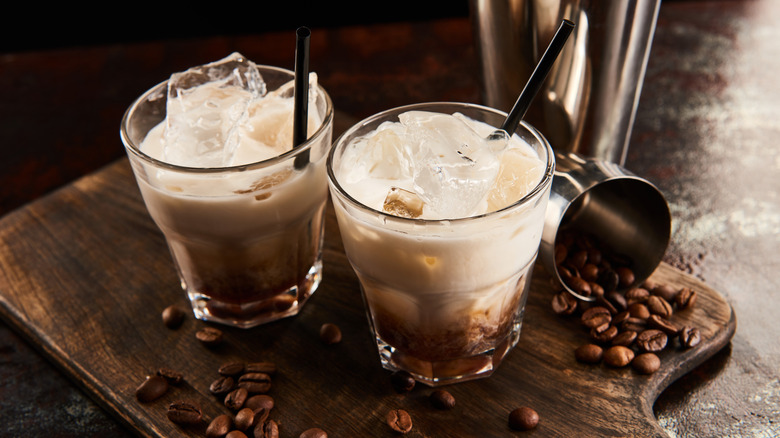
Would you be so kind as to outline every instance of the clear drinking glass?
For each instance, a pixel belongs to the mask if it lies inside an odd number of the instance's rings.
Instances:
[[[537,130],[523,121],[515,134],[531,145],[545,165],[541,180],[526,196],[506,208],[477,216],[445,220],[414,219],[394,216],[362,204],[346,191],[340,181],[339,169],[346,149],[358,138],[367,134],[386,121],[397,122],[399,114],[413,110],[428,111],[449,114],[459,112],[472,119],[500,127],[507,114],[490,108],[464,103],[425,103],[392,109],[375,115],[354,125],[336,141],[328,160],[328,173],[331,195],[346,253],[359,280],[371,328],[376,340],[381,364],[388,370],[406,370],[423,383],[434,386],[489,376],[519,339],[521,324],[531,276],[539,247],[554,168],[554,156],[549,144]]]
[[[192,168],[165,163],[142,152],[140,146],[149,131],[166,118],[167,80],[147,91],[130,106],[122,120],[120,134],[149,214],[165,236],[184,290],[187,294],[197,318],[239,327],[247,328],[296,314],[319,285],[322,268],[323,216],[328,194],[325,162],[332,143],[333,109],[330,96],[319,86],[315,106],[323,117],[322,125],[299,147],[269,159],[244,165],[218,168]],[[270,92],[293,80],[294,72],[270,66],[257,66]],[[287,91],[292,98],[293,87]]]

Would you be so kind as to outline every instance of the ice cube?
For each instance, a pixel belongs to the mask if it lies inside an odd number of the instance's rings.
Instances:
[[[511,148],[504,151],[501,161],[500,171],[495,183],[488,196],[488,211],[496,211],[515,203],[534,189],[541,179],[544,171],[544,163],[536,156],[532,156],[528,151],[518,148]]]
[[[176,164],[195,167],[221,167],[229,164],[240,140],[239,127],[247,117],[247,110],[251,101],[266,94],[266,86],[255,64],[236,52],[221,60],[193,68],[184,72],[173,74],[168,83],[168,91],[164,157],[165,161]]]
[[[488,133],[477,132],[461,119],[442,114],[410,112],[401,115],[400,120],[408,129],[408,133],[419,148],[414,158],[416,163],[413,178],[415,190],[427,205],[441,217],[451,219],[471,216],[485,200],[487,194],[493,185],[500,169],[499,154],[494,151],[494,147],[486,140]]]
[[[423,200],[415,193],[398,187],[391,187],[384,202],[383,210],[387,213],[397,216],[409,218],[416,218],[422,215],[424,204]]]

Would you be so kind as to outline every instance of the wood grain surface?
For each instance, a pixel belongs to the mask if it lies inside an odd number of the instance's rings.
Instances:
[[[448,386],[458,403],[451,411],[436,411],[427,400],[432,389],[418,385],[410,394],[396,394],[391,388],[388,371],[381,369],[367,323],[357,281],[345,257],[332,209],[327,210],[323,284],[298,316],[250,330],[224,328],[226,342],[217,349],[207,349],[195,339],[195,331],[208,325],[189,316],[181,328],[171,331],[162,324],[160,314],[168,304],[187,305],[162,236],[148,216],[126,160],[122,159],[0,219],[0,312],[5,319],[103,407],[143,437],[204,436],[206,421],[228,411],[207,391],[219,365],[229,360],[272,361],[280,367],[270,393],[277,402],[271,417],[280,423],[283,436],[297,436],[309,427],[320,427],[334,437],[394,436],[384,422],[387,410],[407,409],[415,424],[408,437],[523,435],[507,428],[508,412],[522,405],[532,406],[541,416],[540,426],[528,436],[667,436],[654,418],[652,404],[663,389],[727,345],[736,330],[735,312],[720,294],[694,278],[663,263],[651,278],[657,282],[694,288],[700,294],[695,308],[674,314],[675,321],[700,327],[704,339],[698,347],[686,351],[668,347],[661,355],[662,369],[647,377],[630,370],[580,364],[574,360],[573,350],[588,338],[577,319],[556,316],[549,307],[554,288],[542,266],[536,267],[519,344],[491,378]],[[162,366],[183,372],[186,381],[155,402],[141,404],[133,393],[144,378]],[[180,398],[198,402],[206,417],[201,427],[181,428],[165,418],[166,405]],[[319,327],[326,322],[337,323],[345,334],[341,343],[327,346],[319,340]]]

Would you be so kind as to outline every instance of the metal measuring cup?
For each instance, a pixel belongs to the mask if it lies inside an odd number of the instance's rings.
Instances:
[[[661,261],[670,241],[671,231],[671,213],[663,194],[650,182],[631,173],[615,163],[586,158],[572,152],[566,153],[556,152],[556,165],[540,248],[543,265],[565,290],[581,300],[594,301],[595,297],[586,297],[574,291],[563,281],[555,261],[555,244],[561,230],[570,227],[586,231],[611,250],[631,257],[635,279],[633,285],[639,285],[652,274]]]

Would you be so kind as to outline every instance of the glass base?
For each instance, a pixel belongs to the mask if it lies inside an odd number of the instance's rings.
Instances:
[[[422,360],[401,351],[376,336],[377,346],[382,367],[390,371],[408,371],[418,382],[434,387],[489,377],[497,368],[507,354],[519,341],[521,323],[514,324],[508,336],[502,341],[497,343],[496,347],[472,356],[456,358],[451,360],[435,361]]]
[[[220,301],[195,291],[187,291],[196,318],[203,320],[240,328],[250,328],[298,314],[304,304],[315,291],[321,282],[322,276],[322,263],[319,259],[299,284],[291,287],[270,298],[238,304]]]

